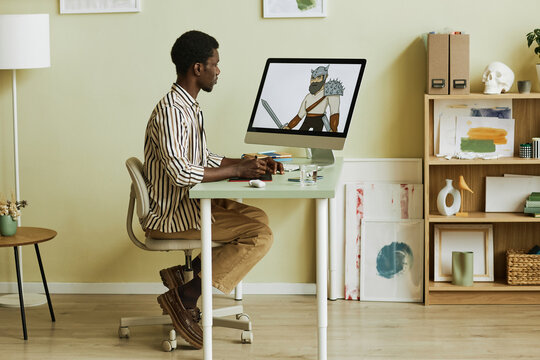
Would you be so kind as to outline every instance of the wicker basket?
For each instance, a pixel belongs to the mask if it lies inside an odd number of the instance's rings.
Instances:
[[[507,258],[507,283],[511,285],[540,285],[540,255],[535,255],[527,254],[525,250],[513,250],[511,249],[506,252]]]

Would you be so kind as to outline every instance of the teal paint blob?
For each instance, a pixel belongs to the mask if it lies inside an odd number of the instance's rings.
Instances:
[[[392,243],[383,247],[379,252],[377,256],[376,265],[377,271],[380,276],[389,279],[402,272],[406,269],[412,267],[414,258],[412,250],[407,244],[400,242],[392,242]]]

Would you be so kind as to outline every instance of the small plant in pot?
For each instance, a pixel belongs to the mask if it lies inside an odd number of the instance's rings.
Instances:
[[[528,45],[529,49],[534,43],[534,52],[539,58],[539,60],[536,65],[537,76],[540,82],[540,29],[534,29],[534,30],[526,35]]]
[[[23,200],[22,201],[10,200],[0,197],[0,235],[5,236],[11,236],[16,233],[17,225],[17,220],[21,214],[21,209],[27,206],[27,201]]]

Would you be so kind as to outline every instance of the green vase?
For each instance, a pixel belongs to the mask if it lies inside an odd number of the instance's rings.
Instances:
[[[459,252],[455,251],[457,252],[452,252],[452,273],[453,277],[452,284],[460,286],[473,286],[473,252]]]
[[[9,215],[4,215],[0,216],[0,235],[5,236],[12,236],[16,233],[17,227],[17,221],[12,219],[13,218]]]

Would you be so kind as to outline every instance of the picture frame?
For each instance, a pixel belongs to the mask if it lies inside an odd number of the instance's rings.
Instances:
[[[327,16],[327,0],[298,0],[294,1],[270,0],[263,0],[263,18],[302,18],[325,17]]]
[[[360,268],[360,300],[365,301],[423,302],[424,273],[423,269],[424,255],[424,223],[423,219],[413,220],[390,221],[370,220],[363,219],[361,227],[362,234]]]
[[[78,14],[101,13],[113,13],[136,12],[141,12],[141,0],[60,0],[60,14]]]
[[[453,224],[436,224],[434,227],[434,281],[452,281],[452,251],[471,251],[474,253],[473,258],[473,281],[489,282],[494,281],[493,224],[473,224],[469,225]]]

